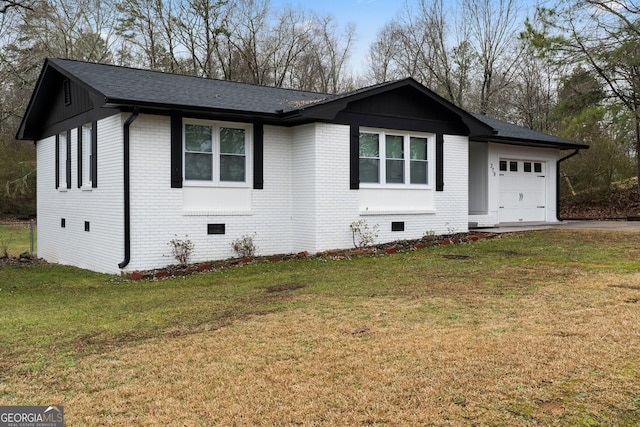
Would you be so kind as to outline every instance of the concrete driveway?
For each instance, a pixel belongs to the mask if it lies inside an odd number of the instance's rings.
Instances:
[[[559,223],[502,223],[495,227],[475,229],[471,231],[485,231],[497,233],[515,232],[552,229],[573,229],[596,230],[622,231],[635,232],[640,232],[640,221],[626,221],[622,220],[618,221],[577,220],[567,220]]]

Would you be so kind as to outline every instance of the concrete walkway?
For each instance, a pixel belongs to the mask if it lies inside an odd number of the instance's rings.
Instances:
[[[622,220],[618,221],[577,220],[568,220],[563,222],[553,223],[502,223],[495,227],[473,229],[470,231],[484,231],[496,233],[503,233],[529,231],[552,229],[574,229],[619,231],[640,232],[640,221],[626,221]]]

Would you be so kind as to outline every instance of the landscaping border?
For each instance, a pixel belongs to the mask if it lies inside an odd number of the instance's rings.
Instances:
[[[309,259],[313,258],[326,259],[348,259],[359,256],[381,256],[412,251],[434,246],[462,244],[467,244],[482,240],[501,238],[505,233],[469,232],[437,236],[426,236],[420,239],[404,240],[358,248],[329,250],[311,254],[306,251],[297,253],[241,258],[232,258],[225,260],[196,263],[185,266],[171,265],[158,269],[143,271],[128,271],[121,274],[123,278],[134,281],[147,280],[154,280],[185,276],[198,273],[209,273],[219,271],[225,268],[240,266],[253,263],[273,263],[299,259]]]

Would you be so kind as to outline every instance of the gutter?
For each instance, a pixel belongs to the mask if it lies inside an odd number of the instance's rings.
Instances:
[[[578,147],[574,152],[558,160],[556,164],[556,217],[558,221],[562,222],[563,220],[561,216],[560,203],[560,182],[561,178],[560,171],[560,163],[578,154],[580,150]]]
[[[119,269],[123,269],[129,264],[131,256],[131,229],[130,206],[130,126],[135,121],[139,114],[138,107],[135,107],[132,113],[126,121],[123,126],[124,158],[123,166],[124,178],[124,260],[118,264]]]

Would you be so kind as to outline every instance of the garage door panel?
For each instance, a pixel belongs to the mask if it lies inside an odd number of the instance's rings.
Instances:
[[[500,175],[499,208],[500,222],[521,222],[542,221],[546,220],[546,163],[527,160],[505,159],[500,161]]]

